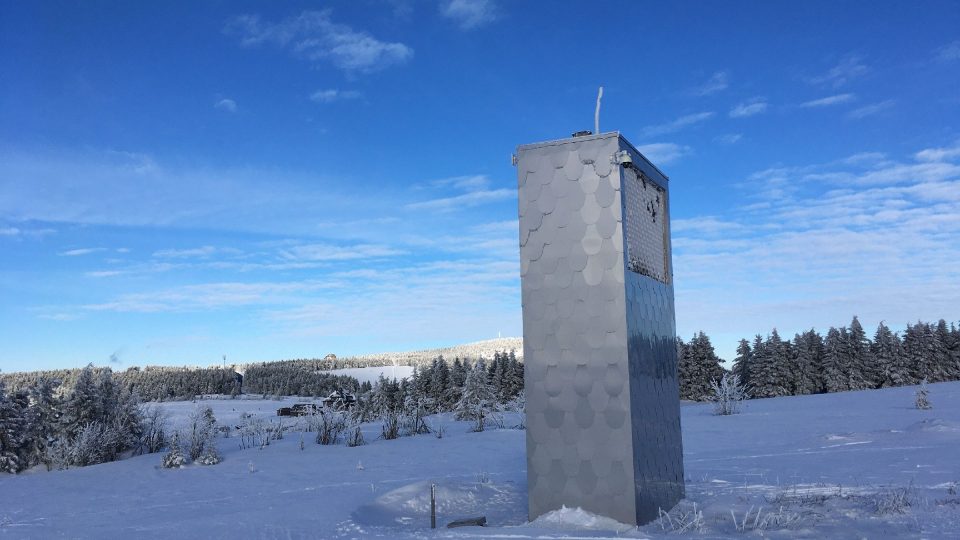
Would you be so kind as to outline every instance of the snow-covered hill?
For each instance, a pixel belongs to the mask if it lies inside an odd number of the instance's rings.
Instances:
[[[688,498],[666,518],[637,530],[569,508],[527,525],[524,432],[513,428],[469,434],[466,423],[430,418],[447,426],[442,440],[428,434],[390,441],[376,440],[380,424],[365,424],[367,446],[318,446],[307,433],[303,451],[296,431],[263,449],[240,449],[236,438],[218,440],[225,461],[209,467],[191,465],[179,470],[160,469],[158,454],[68,471],[0,476],[0,537],[7,538],[618,538],[658,537],[687,526],[690,537],[719,538],[763,535],[784,538],[955,538],[960,524],[960,382],[929,385],[932,410],[915,410],[912,387],[749,401],[741,415],[714,417],[708,404],[688,404],[681,408]],[[275,408],[301,399],[277,400],[219,400],[166,403],[174,423],[181,423],[196,406],[209,402],[222,423],[234,423],[247,414],[277,422]],[[487,515],[490,527],[429,530],[429,484],[437,484],[439,524],[474,515]]]
[[[508,337],[480,341],[443,348],[429,349],[415,351],[379,353],[354,357],[359,360],[382,360],[399,365],[414,365],[428,363],[439,356],[442,356],[450,361],[457,357],[473,359],[483,358],[488,359],[493,358],[495,352],[509,352],[513,350],[518,359],[523,359],[523,343],[521,337]]]

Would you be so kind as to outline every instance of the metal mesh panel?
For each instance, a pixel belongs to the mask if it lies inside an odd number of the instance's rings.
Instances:
[[[625,178],[623,186],[626,217],[624,223],[627,247],[627,268],[634,272],[651,277],[663,283],[669,283],[669,274],[666,255],[666,199],[663,189],[636,172],[633,168],[624,167]]]

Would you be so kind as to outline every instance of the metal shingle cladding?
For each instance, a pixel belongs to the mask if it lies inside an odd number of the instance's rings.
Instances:
[[[669,236],[668,179],[616,132],[519,147],[517,158],[526,399],[529,514],[531,519],[562,506],[578,507],[628,523],[644,523],[656,518],[659,508],[669,509],[684,495]],[[640,274],[629,269],[625,251],[642,256],[652,270]],[[636,172],[618,165],[613,156],[622,149],[631,154]],[[634,206],[660,197],[660,216],[653,222],[651,212]],[[621,184],[642,178],[651,182],[650,191],[629,192],[640,187]],[[625,241],[624,222],[634,239]],[[648,219],[650,223],[632,223],[632,219]]]

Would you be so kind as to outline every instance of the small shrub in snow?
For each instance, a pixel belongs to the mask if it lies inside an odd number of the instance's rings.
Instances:
[[[921,382],[919,387],[916,391],[915,398],[915,405],[917,409],[925,410],[933,408],[928,397],[929,392],[927,386],[927,380],[925,377]]]
[[[193,412],[190,416],[190,422],[188,428],[188,434],[189,438],[188,442],[189,454],[191,460],[198,461],[202,456],[216,454],[215,441],[217,433],[216,421],[211,407],[206,407]]]
[[[666,512],[661,509],[658,510],[659,517],[657,521],[663,531],[671,533],[681,534],[691,532],[704,532],[704,520],[702,510],[698,510],[695,502],[691,507],[682,507],[679,505],[669,512]]]
[[[361,429],[360,425],[356,425],[350,433],[348,434],[346,442],[349,447],[355,447],[360,446],[366,444]]]
[[[204,451],[201,455],[195,462],[201,465],[214,465],[221,462],[222,458],[217,449],[214,445],[208,445],[204,450]]]
[[[180,432],[174,432],[169,443],[169,452],[162,457],[161,465],[165,468],[179,468],[184,466],[187,461],[181,447]]]
[[[432,422],[430,427],[431,431],[435,436],[436,438],[441,439],[445,436],[446,432],[446,427],[441,418],[440,415],[437,415],[436,420]]]
[[[758,508],[754,515],[752,505],[745,513],[742,519],[739,522],[733,510],[730,511],[736,531],[743,533],[753,531],[762,533],[767,530],[772,529],[781,529],[794,527],[801,521],[801,514],[787,510],[781,505],[777,512],[769,512],[764,515],[762,506]]]
[[[393,412],[388,412],[383,415],[382,421],[381,438],[385,440],[390,440],[397,439],[400,434],[400,415]]]
[[[743,401],[749,397],[746,389],[741,383],[739,376],[731,373],[725,373],[719,381],[715,380],[711,381],[711,384],[713,393],[712,400],[714,404],[714,414],[719,415],[730,415],[739,413]]]
[[[900,487],[898,488],[891,488],[878,493],[874,498],[873,503],[875,512],[880,515],[897,514],[905,514],[912,505],[913,493],[912,487]]]
[[[343,413],[339,411],[322,411],[319,415],[320,421],[316,437],[316,443],[323,445],[334,445],[338,443],[341,435],[347,428],[346,421]]]
[[[522,389],[518,395],[508,402],[506,406],[506,410],[515,413],[518,420],[518,424],[514,426],[517,429],[525,430],[525,393]]]
[[[137,453],[155,453],[160,451],[166,446],[167,416],[161,408],[157,406],[145,407],[142,410],[141,436],[137,450]]]

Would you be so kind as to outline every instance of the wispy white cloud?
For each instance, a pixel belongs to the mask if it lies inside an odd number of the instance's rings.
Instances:
[[[406,254],[404,250],[385,245],[367,244],[349,245],[343,246],[324,243],[313,243],[315,244],[298,245],[282,251],[282,257],[292,260],[309,261],[340,261],[391,257]]]
[[[691,94],[699,96],[706,96],[725,90],[729,85],[729,73],[725,71],[719,71],[712,74],[710,78],[703,84],[692,89]]]
[[[43,228],[2,226],[4,227],[0,227],[0,237],[5,237],[17,239],[28,238],[37,238],[57,233],[56,229],[50,228]]]
[[[143,293],[124,294],[111,301],[83,305],[82,309],[88,311],[131,312],[146,313],[206,311],[238,306],[294,304],[302,301],[301,295],[315,291],[334,288],[342,286],[342,282],[307,280],[291,282],[257,282],[253,283],[233,282],[222,282],[183,286]]]
[[[214,104],[214,108],[228,112],[233,113],[237,111],[237,104],[233,99],[225,98],[219,100]]]
[[[429,185],[433,187],[451,187],[457,189],[465,190],[469,191],[486,189],[491,183],[489,177],[485,175],[465,175],[429,181]]]
[[[895,104],[895,100],[886,100],[883,101],[863,106],[849,112],[847,116],[853,119],[860,119],[868,117],[887,110],[893,107]]]
[[[755,98],[753,99],[739,104],[730,110],[729,115],[732,118],[743,118],[752,116],[763,113],[767,110],[768,104],[764,98]]]
[[[929,162],[938,162],[956,159],[960,156],[960,139],[951,146],[937,148],[925,149],[918,152],[914,156],[918,161]]]
[[[431,210],[444,212],[451,211],[461,208],[468,208],[492,202],[505,200],[516,197],[516,191],[513,189],[503,189],[483,190],[473,191],[459,195],[434,199],[407,204],[406,208],[410,210]]]
[[[960,60],[960,39],[943,46],[936,51],[936,58],[941,61],[951,61]]]
[[[360,194],[349,192],[344,178],[329,178],[320,173],[270,169],[232,168],[212,168],[201,166],[168,167],[143,154],[113,151],[84,150],[14,151],[3,148],[0,152],[0,215],[22,232],[37,228],[19,225],[25,222],[128,226],[193,227],[287,234],[316,233],[317,208],[324,208],[322,218],[333,220],[353,214],[349,209],[359,204]],[[396,206],[395,200],[379,199],[363,194],[364,207],[378,212],[381,218],[389,216],[388,210]]]
[[[741,140],[743,136],[739,133],[729,133],[731,134],[726,134],[715,137],[714,140],[719,143],[729,145],[735,144]]]
[[[404,206],[409,210],[429,210],[439,212],[447,212],[459,209],[463,209],[516,197],[515,189],[491,189],[491,179],[485,175],[466,175],[434,180],[415,186],[416,189],[421,191],[425,188],[447,190],[465,191],[465,193],[451,196],[436,197],[428,200],[413,202]]]
[[[243,46],[257,46],[269,44],[288,50],[297,56],[313,62],[329,61],[339,68],[352,72],[370,72],[405,63],[413,57],[413,49],[403,43],[382,41],[363,31],[356,30],[347,25],[333,22],[330,9],[318,11],[306,11],[295,17],[288,18],[276,23],[264,22],[259,15],[240,15],[229,20],[224,29],[228,35],[238,36]]]
[[[641,132],[644,137],[649,137],[677,132],[684,128],[701,123],[713,117],[715,112],[702,112],[682,116],[672,121],[663,124],[648,126],[642,129]]]
[[[208,258],[216,254],[221,255],[238,255],[243,254],[243,251],[235,248],[220,248],[213,246],[208,245],[197,248],[177,249],[167,249],[155,251],[152,257],[163,258],[175,258],[179,259],[194,258]]]
[[[816,85],[831,86],[837,88],[845,85],[856,79],[861,77],[870,72],[870,69],[864,62],[860,56],[851,54],[846,56],[838,63],[821,75],[810,78],[809,82]]]
[[[955,307],[960,301],[960,284],[955,277],[955,261],[960,260],[960,167],[960,152],[953,152],[957,145],[918,151],[913,160],[898,161],[877,153],[863,153],[826,164],[772,168],[752,175],[773,182],[772,188],[793,187],[759,205],[738,208],[728,213],[673,220],[674,261],[677,283],[678,333],[687,334],[701,328],[711,328],[711,335],[727,335],[730,345],[721,353],[732,356],[735,339],[775,327],[787,334],[814,326],[822,330],[831,325],[845,325],[853,314],[859,314],[864,324],[875,324],[881,320],[900,325],[912,320],[955,317]],[[766,187],[750,180],[743,187],[752,193]]]
[[[807,108],[817,108],[846,103],[848,103],[855,100],[855,95],[851,93],[844,93],[829,96],[805,102],[800,104],[800,107]]]
[[[127,272],[120,270],[106,270],[102,271],[94,271],[86,272],[84,275],[88,277],[97,278],[114,277],[125,274]]]
[[[491,0],[443,0],[440,5],[440,11],[441,15],[453,21],[463,30],[471,30],[487,24],[495,20],[499,14],[495,3]]]
[[[67,256],[71,257],[76,256],[80,256],[107,251],[108,251],[108,248],[102,247],[96,247],[94,248],[80,248],[68,250],[59,253],[60,256]]]
[[[361,97],[361,93],[357,91],[351,90],[327,89],[319,90],[311,94],[310,99],[315,102],[320,103],[332,103],[338,101],[352,100]]]
[[[654,143],[638,146],[637,149],[654,164],[663,165],[674,162],[683,157],[692,153],[692,149],[688,146],[681,145],[673,143]]]

